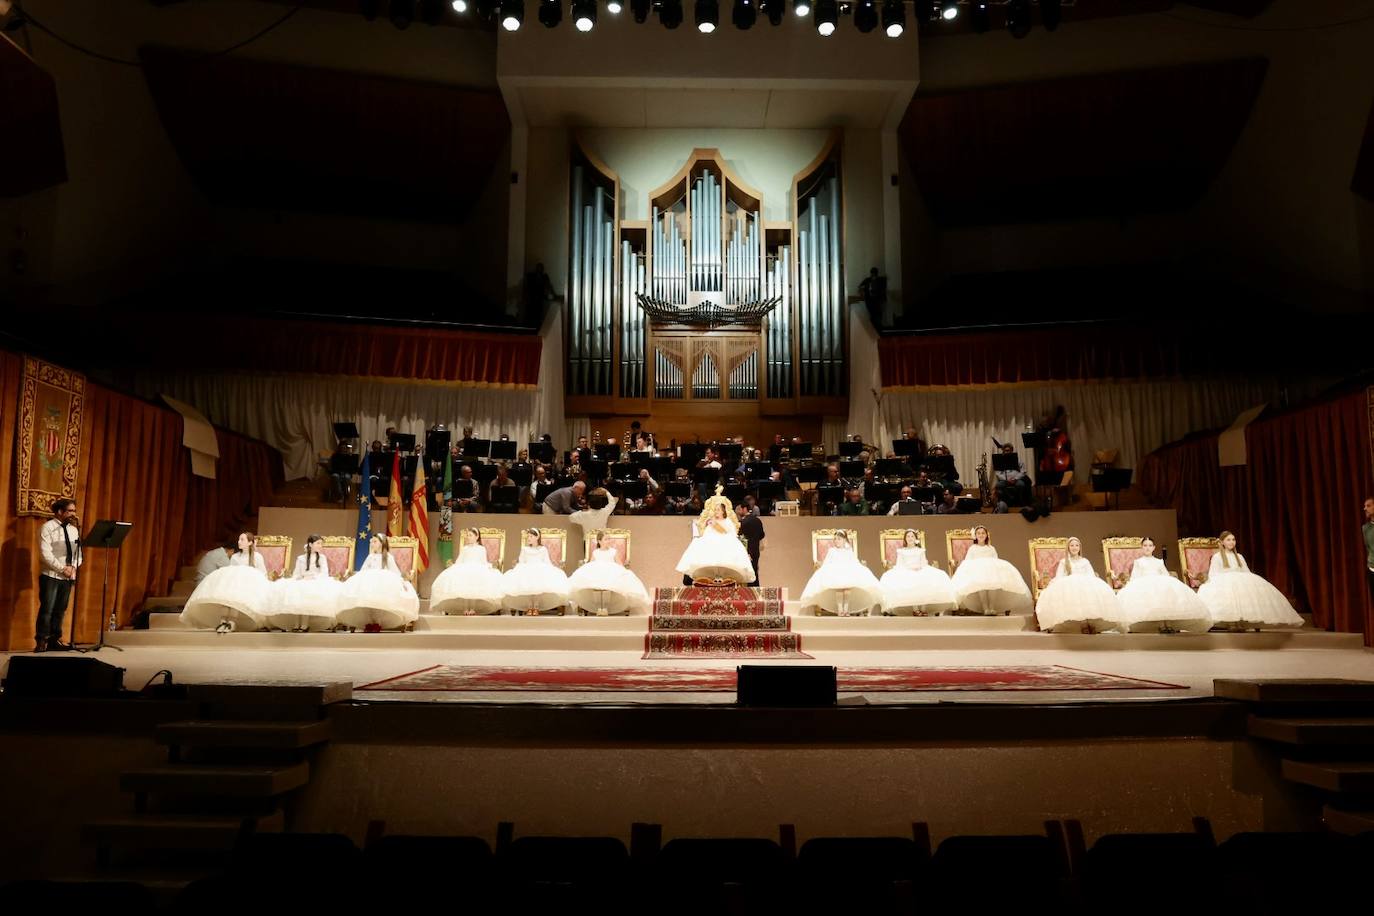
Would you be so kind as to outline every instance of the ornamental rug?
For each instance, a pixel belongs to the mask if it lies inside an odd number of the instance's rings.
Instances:
[[[649,618],[649,627],[651,631],[685,631],[748,630],[767,631],[790,630],[791,618],[779,613],[767,616],[683,615],[655,614]]]
[[[687,657],[772,657],[813,658],[801,650],[801,635],[790,631],[763,631],[751,625],[747,630],[703,631],[699,628],[693,631],[662,632],[652,630],[646,634],[644,658]],[[752,618],[752,620],[763,620],[768,618]]]
[[[543,668],[438,665],[357,687],[357,691],[399,692],[416,691],[440,692],[503,691],[731,692],[736,686],[736,672],[728,668]],[[1187,690],[1181,685],[1094,672],[1062,666],[1002,666],[909,668],[883,667],[840,668],[837,688],[842,692],[1140,690],[1154,689]]]
[[[785,597],[784,589],[777,587],[756,588],[741,586],[712,587],[692,586],[683,587],[659,588],[655,590],[654,614],[681,616],[695,615],[702,616],[725,615],[729,616],[764,615],[782,615]]]

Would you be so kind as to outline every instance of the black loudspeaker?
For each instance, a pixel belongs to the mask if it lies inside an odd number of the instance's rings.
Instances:
[[[37,657],[30,654],[12,657],[4,684],[6,692],[11,697],[113,697],[122,690],[125,669],[88,657]]]
[[[768,707],[805,707],[834,706],[837,700],[837,669],[832,666],[745,666],[737,666],[737,704],[741,706]]]

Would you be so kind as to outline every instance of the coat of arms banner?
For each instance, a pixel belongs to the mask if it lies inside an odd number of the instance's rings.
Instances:
[[[85,379],[82,375],[34,358],[26,356],[20,398],[17,486],[17,506],[19,515],[50,516],[52,503],[57,497],[75,497],[80,453]]]

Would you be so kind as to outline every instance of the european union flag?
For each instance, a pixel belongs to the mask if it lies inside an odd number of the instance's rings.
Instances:
[[[361,569],[369,554],[370,540],[370,510],[371,497],[370,474],[370,453],[365,453],[360,471],[361,478],[358,493],[358,518],[355,548],[354,572]]]

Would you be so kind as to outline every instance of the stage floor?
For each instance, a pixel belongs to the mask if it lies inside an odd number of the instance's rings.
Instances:
[[[422,702],[581,705],[730,704],[733,691],[667,690],[362,690],[363,686],[439,666],[463,670],[477,668],[562,669],[617,669],[632,675],[665,676],[690,671],[728,671],[740,664],[838,666],[843,684],[846,669],[1058,668],[1174,685],[1125,689],[1039,689],[841,690],[842,703],[882,705],[944,703],[1050,704],[1187,700],[1211,697],[1214,678],[1342,678],[1374,680],[1374,654],[1363,647],[1361,636],[1310,631],[1187,635],[1055,635],[1015,629],[1017,619],[927,618],[793,619],[811,659],[716,657],[642,658],[645,618],[428,618],[432,625],[411,633],[375,634],[212,633],[164,628],[110,633],[110,642],[124,651],[103,650],[98,658],[126,669],[125,686],[136,690],[160,670],[171,669],[177,682],[353,682],[355,702],[398,703]]]

